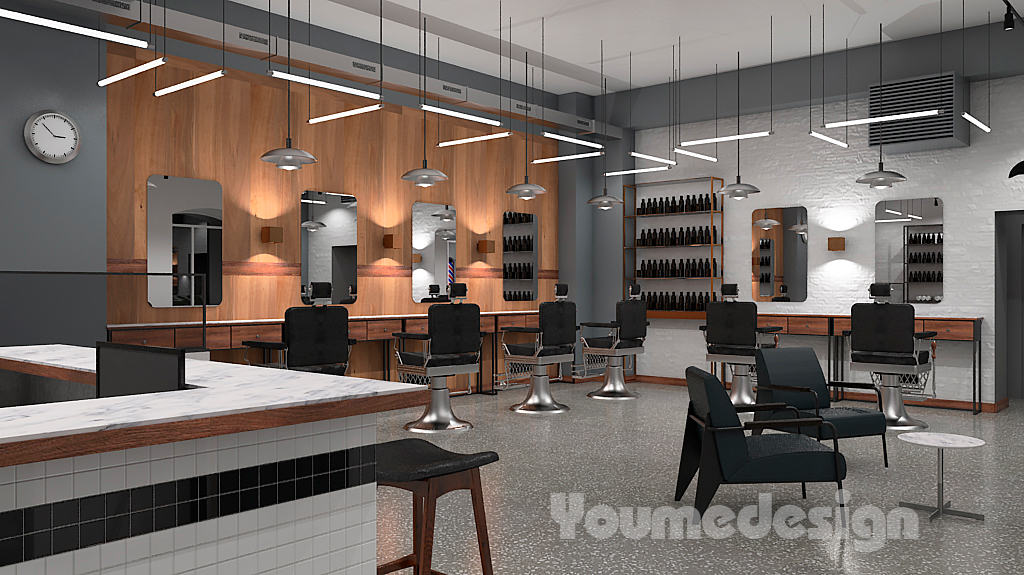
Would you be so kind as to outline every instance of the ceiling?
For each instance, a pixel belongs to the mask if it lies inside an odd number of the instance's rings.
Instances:
[[[545,89],[555,93],[577,92],[600,94],[600,51],[603,38],[608,91],[626,89],[630,76],[629,56],[632,51],[632,84],[639,87],[667,82],[672,68],[672,45],[682,36],[682,78],[713,74],[717,63],[725,71],[736,67],[736,52],[740,50],[742,68],[770,63],[769,20],[774,15],[774,57],[776,61],[805,57],[808,51],[808,19],[812,16],[814,53],[822,51],[822,3],[802,0],[505,0],[502,5],[504,25],[501,35],[508,42],[508,18],[512,21],[513,80],[524,80],[523,51],[529,49],[531,68],[540,61],[542,16],[545,20]],[[445,62],[492,75],[499,74],[499,0],[423,0],[423,13],[428,19],[428,55],[436,56],[438,35],[441,39],[440,55]],[[825,0],[827,51],[841,50],[847,37],[852,48],[878,42],[878,23],[882,23],[885,41],[935,34],[939,26],[939,0]],[[377,42],[380,0],[292,0],[292,16],[305,22],[311,9],[313,24]],[[417,0],[384,0],[384,43],[393,47],[417,53]],[[966,26],[983,25],[991,10],[993,22],[1001,20],[1004,9],[1003,0],[970,0],[966,7]],[[961,26],[961,1],[943,1],[943,31],[955,30]],[[270,0],[275,13],[285,14],[289,0]],[[268,0],[233,0],[265,11]],[[503,76],[508,78],[507,44]]]

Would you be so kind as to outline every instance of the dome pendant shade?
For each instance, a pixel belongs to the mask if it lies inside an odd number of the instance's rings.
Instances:
[[[724,186],[718,193],[723,195],[725,197],[741,200],[745,199],[751,194],[761,193],[761,190],[755,186],[750,184],[742,183],[740,178],[738,175],[736,183]]]
[[[311,220],[302,222],[301,227],[305,230],[311,232],[315,232],[327,227],[323,222]]]
[[[291,138],[287,138],[285,147],[271,150],[265,153],[260,160],[276,165],[279,169],[290,171],[300,169],[305,165],[317,163],[317,158],[308,152],[292,147],[292,143]]]
[[[527,201],[534,199],[539,195],[546,194],[547,192],[546,188],[537,184],[530,184],[528,176],[524,179],[524,183],[511,186],[506,190],[506,194],[512,195],[520,199]]]
[[[417,187],[431,187],[440,182],[448,180],[448,176],[439,170],[428,168],[426,160],[424,160],[423,167],[411,170],[402,175],[402,180],[413,182]]]
[[[855,182],[868,185],[873,189],[886,189],[891,188],[894,184],[906,181],[906,177],[897,172],[885,170],[883,162],[879,162],[877,170],[868,173],[864,175]]]
[[[622,205],[623,201],[619,198],[608,194],[606,187],[601,195],[595,196],[588,200],[588,205],[594,206],[603,211],[609,210],[618,205]]]
[[[1012,168],[1009,174],[1009,178],[1013,178],[1020,175],[1024,174],[1024,161],[1021,161]]]
[[[755,226],[767,231],[771,229],[772,227],[780,225],[779,221],[769,218],[764,218],[756,221],[754,223]]]

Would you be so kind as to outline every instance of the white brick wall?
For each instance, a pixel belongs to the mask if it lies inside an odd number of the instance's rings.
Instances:
[[[742,174],[744,181],[757,185],[763,192],[743,202],[730,201],[725,208],[726,282],[739,284],[741,299],[750,300],[751,210],[805,205],[810,222],[808,300],[801,303],[758,303],[760,313],[848,313],[851,304],[867,300],[867,286],[874,280],[874,208],[877,201],[939,197],[944,201],[945,260],[944,302],[917,305],[917,315],[959,317],[984,316],[982,361],[983,369],[982,399],[990,403],[994,398],[995,211],[1024,209],[1024,180],[1007,180],[1008,169],[1024,158],[1021,136],[1024,131],[1024,77],[1013,77],[992,83],[992,134],[973,129],[971,147],[887,156],[885,165],[906,175],[909,180],[889,190],[875,190],[855,183],[856,178],[875,167],[878,153],[867,147],[867,127],[850,128],[848,150],[808,137],[807,108],[776,111],[773,137],[742,142]],[[688,365],[704,366],[704,341],[694,321],[657,320],[652,323],[646,354],[639,357],[639,374],[681,378]],[[971,400],[971,347],[969,343],[941,342],[938,349],[937,372],[938,396],[945,399]],[[668,172],[638,175],[638,183],[707,175],[735,181],[736,144],[721,144],[718,164],[677,156],[679,166]],[[637,131],[636,146],[639,152],[660,155],[668,153],[667,129]],[[783,345],[814,345],[825,360],[825,339],[783,335]],[[713,121],[684,126],[683,137],[703,137],[714,133]],[[972,87],[973,112],[986,119],[984,83]],[[768,129],[767,113],[742,118],[744,131]],[[826,251],[827,236],[846,236],[848,249],[841,254]],[[866,115],[865,100],[851,101],[850,118]],[[721,120],[719,128],[722,134],[735,132],[735,118]],[[842,103],[828,106],[829,119],[842,118]]]

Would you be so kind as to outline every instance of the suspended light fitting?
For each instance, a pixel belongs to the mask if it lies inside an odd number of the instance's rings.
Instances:
[[[737,169],[736,182],[733,184],[728,184],[717,192],[721,194],[725,197],[740,200],[746,199],[751,194],[760,193],[761,190],[754,185],[743,183],[740,174],[740,140],[745,138],[736,138],[737,152]],[[740,85],[740,53],[737,53],[737,132],[740,132],[740,98],[741,94]],[[771,132],[763,132],[767,135]]]
[[[711,162],[718,162],[718,159],[716,157],[710,156],[687,150],[676,148],[672,151],[677,154],[684,155]]]
[[[300,170],[304,165],[314,164],[318,161],[316,157],[304,150],[292,147],[291,128],[291,80],[286,84],[287,134],[284,148],[271,149],[261,157],[262,161],[273,164],[281,170],[290,171]],[[291,0],[289,0],[287,6],[287,35],[288,41],[287,60],[288,72],[290,76],[291,64],[290,52],[291,44]],[[268,36],[272,31],[268,29]],[[268,66],[270,61],[268,57]]]
[[[148,41],[97,30],[63,22],[0,8],[0,17],[13,20],[94,38],[146,49],[150,46]]]
[[[759,219],[753,222],[755,226],[760,228],[765,231],[769,230],[773,227],[780,225],[780,222],[774,219],[767,217],[767,209],[762,210],[762,218]]]
[[[155,97],[160,97],[186,89],[214,80],[221,78],[227,74],[226,67],[226,3],[222,0],[222,66],[220,70],[195,78],[167,87],[153,91]],[[166,22],[164,22],[165,37],[164,42],[166,47]]]
[[[711,138],[680,142],[679,147],[687,147],[713,143],[719,143],[766,137],[771,135],[770,131],[757,132],[741,134],[736,134]]]
[[[309,220],[303,221],[300,225],[302,229],[312,233],[328,227],[322,221],[316,220],[313,205],[327,205],[326,201],[303,197],[300,199],[301,203],[310,204],[309,213],[310,217]]]
[[[167,57],[160,57],[144,64],[137,66],[98,81],[97,84],[101,88],[144,72],[154,69],[167,63]]]
[[[879,141],[879,158],[878,169],[862,176],[856,180],[857,183],[865,184],[874,189],[886,189],[891,188],[894,184],[906,181],[906,177],[900,173],[885,169],[883,159],[883,137]],[[882,59],[882,25],[880,22],[879,27],[879,109],[884,109],[883,104],[884,93]]]
[[[444,209],[440,212],[432,214],[433,217],[437,217],[440,221],[445,222],[451,222],[455,220],[455,212],[451,211],[448,205],[445,205]]]
[[[372,105],[316,117],[310,117],[307,122],[312,125],[381,110],[384,106],[381,104]],[[369,98],[378,100],[382,100],[384,86],[383,39],[383,0],[380,0],[379,17],[379,58],[378,62],[379,72],[379,93],[375,94],[367,92]],[[339,89],[334,91],[340,91],[348,93],[353,93],[346,90],[362,91],[331,84]],[[312,18],[312,14],[309,14],[310,32],[308,34],[311,40],[312,34],[311,26]],[[312,84],[307,83],[307,85],[312,86]]]
[[[1016,11],[1008,0],[1004,0],[1004,4],[1006,5],[1006,11],[1004,17],[1004,31],[1012,31],[1015,27],[1015,22],[1019,15],[1016,15]]]
[[[610,177],[664,171],[668,170],[673,166],[677,165],[676,160],[668,159],[632,151],[630,154],[631,157],[653,161],[664,165],[656,167],[639,168],[608,172],[603,175],[606,177]],[[629,112],[628,126],[632,126],[631,116],[632,104],[631,62],[631,51],[629,57],[629,88],[628,92],[629,96],[628,108]]]
[[[630,155],[633,157],[644,159],[672,166],[674,166],[678,163],[674,160],[662,158],[633,151]]]
[[[991,121],[991,14],[989,11],[986,23],[986,29],[988,33],[987,46],[988,73],[986,78],[986,82],[988,91],[988,106],[989,124]],[[966,76],[966,52],[965,9],[965,0],[962,0],[962,73]],[[982,121],[966,111],[960,115],[967,121],[986,133],[991,133],[992,130],[988,123]]]
[[[658,167],[653,167],[633,169],[608,172],[604,173],[604,177],[612,177],[626,175],[645,173],[664,171],[669,170],[670,166],[656,166]]]
[[[597,149],[604,149],[604,145],[597,143],[578,139],[551,132],[544,132],[543,136],[547,138],[566,142]]]
[[[532,160],[532,164],[539,164],[572,160],[603,156],[605,152],[590,152],[586,153],[575,154],[555,157],[543,158]]]
[[[542,186],[529,182],[529,162],[531,141],[530,136],[530,98],[530,88],[528,80],[529,71],[528,60],[528,51],[524,55],[524,84],[526,111],[526,117],[524,127],[524,183],[510,186],[505,193],[526,201],[532,200],[539,195],[546,194],[547,190]],[[543,61],[545,36],[544,29],[544,19],[542,16],[541,23],[542,65]]]
[[[501,126],[501,121],[492,119],[447,109],[432,105],[426,104],[422,104],[421,109],[425,111],[467,120],[493,126]]]
[[[616,206],[624,203],[622,199],[608,194],[607,187],[605,183],[601,194],[592,197],[587,201],[588,205],[593,206],[602,211],[606,211],[610,210]],[[607,93],[607,81],[604,75],[604,40],[601,41],[600,56],[601,90],[603,98]],[[606,170],[607,161],[603,153],[598,152],[602,157],[602,171]],[[607,129],[607,118],[604,125]]]
[[[440,142],[436,145],[439,147],[448,147],[458,145],[491,140],[504,138],[512,136],[514,132],[508,131],[498,133],[461,139]]]
[[[809,135],[817,139],[845,149],[849,148],[848,143],[829,136],[815,130],[813,126],[812,92],[813,80],[813,70],[812,66],[813,54],[813,21],[809,17],[809,50],[808,55],[809,91]],[[825,25],[826,20],[825,15],[825,6],[823,3],[822,8],[822,89],[821,112],[822,126],[826,126],[825,109],[825,98],[826,88],[825,84],[826,72],[825,66],[826,58]]]
[[[354,109],[309,119],[308,123],[312,125],[334,120],[353,116],[380,110],[384,107],[381,103]]]
[[[422,121],[423,163],[421,168],[416,168],[408,171],[402,175],[401,180],[412,182],[416,187],[431,187],[438,183],[448,180],[448,176],[439,170],[428,168],[426,150],[427,112],[423,108]],[[421,32],[423,36],[422,51],[420,62],[422,72],[420,76],[421,84],[420,92],[421,106],[425,104],[426,76],[426,67],[425,63],[426,53],[426,20],[422,18],[422,2],[419,2],[419,18],[422,23]]]
[[[269,73],[271,77],[310,86],[353,95],[375,100],[381,99],[380,94],[321,80],[284,71],[273,70]]]

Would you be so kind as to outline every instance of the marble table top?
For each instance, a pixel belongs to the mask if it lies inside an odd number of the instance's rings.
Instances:
[[[981,439],[963,435],[935,432],[909,432],[898,435],[899,439],[906,442],[926,446],[940,448],[970,448],[983,446],[986,442]]]
[[[394,394],[422,392],[422,386],[343,376],[337,376],[209,361],[187,359],[185,368],[187,384],[197,388],[184,390],[140,395],[81,400],[0,408],[0,444],[84,433],[293,407]],[[49,366],[95,372],[95,348],[56,344],[52,345],[0,347],[0,358]]]

